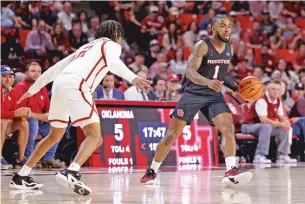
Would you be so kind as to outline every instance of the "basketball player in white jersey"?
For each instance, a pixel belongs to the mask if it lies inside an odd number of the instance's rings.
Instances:
[[[89,157],[103,142],[99,117],[93,100],[92,93],[96,88],[108,71],[109,71],[127,80],[141,89],[145,89],[149,87],[151,82],[139,77],[129,70],[120,59],[122,38],[124,34],[121,26],[118,22],[109,20],[102,22],[95,35],[95,40],[81,47],[74,53],[59,62],[47,70],[31,87],[26,94],[20,98],[19,102],[28,97],[30,97],[39,91],[44,86],[53,81],[51,104],[48,118],[51,125],[51,130],[48,136],[39,142],[31,156],[18,173],[14,175],[10,183],[10,187],[16,189],[41,189],[43,185],[35,182],[29,175],[33,167],[50,148],[63,137],[70,117],[72,125],[81,127],[86,137],[80,147],[74,160],[68,168],[63,170],[56,175],[56,182],[63,186],[72,189],[77,193],[83,195],[87,195],[91,193],[91,189],[80,181],[79,169]]]

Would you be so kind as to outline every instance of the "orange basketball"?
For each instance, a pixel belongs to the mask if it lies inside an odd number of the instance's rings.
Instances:
[[[263,85],[259,79],[253,76],[248,76],[240,81],[238,89],[238,93],[241,95],[244,100],[248,101],[252,101],[256,100],[262,96],[264,92],[264,88]]]

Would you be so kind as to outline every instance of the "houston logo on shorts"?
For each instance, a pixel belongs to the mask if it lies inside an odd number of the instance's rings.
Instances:
[[[182,109],[178,109],[177,112],[177,116],[182,117],[184,116],[184,111]]]

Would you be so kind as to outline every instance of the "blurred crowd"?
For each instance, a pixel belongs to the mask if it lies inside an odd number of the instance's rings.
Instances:
[[[279,97],[285,109],[285,114],[295,122],[299,117],[304,117],[305,101],[305,2],[259,1],[225,1],[219,2],[213,1],[104,1],[100,2],[96,1],[1,1],[1,64],[8,66],[1,67],[2,85],[2,96],[16,89],[24,91],[47,69],[83,45],[93,40],[95,32],[102,21],[109,19],[118,21],[122,24],[125,33],[121,58],[130,69],[138,75],[153,80],[152,88],[145,93],[120,78],[108,73],[97,89],[92,94],[96,99],[117,100],[139,100],[177,101],[181,98],[182,87],[181,83],[187,66],[187,60],[193,48],[195,42],[212,34],[210,21],[216,14],[226,14],[232,19],[233,27],[230,41],[234,48],[234,54],[229,69],[228,75],[238,82],[248,76],[257,76],[266,86],[266,94],[269,89],[267,84],[274,80],[279,80],[281,84],[281,93]],[[50,92],[53,84],[49,84],[40,97],[44,102],[37,104],[37,100],[26,106],[31,108],[33,121],[29,121],[28,127],[21,122],[17,127],[29,128],[31,144],[21,148],[14,160],[15,164],[25,159],[33,150],[35,137],[38,133],[43,136],[47,135],[49,127],[47,122],[42,122],[48,111]],[[43,165],[48,166],[61,167],[62,164],[54,159],[55,146],[44,160]],[[224,95],[241,99],[229,90],[224,90]],[[23,114],[29,114],[29,110],[19,109],[17,115],[22,118]],[[238,108],[247,103],[238,100]],[[3,80],[8,76],[12,76],[13,80]],[[240,125],[242,120],[238,118]]]

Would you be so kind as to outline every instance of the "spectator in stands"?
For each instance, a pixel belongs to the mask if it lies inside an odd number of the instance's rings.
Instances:
[[[86,11],[84,10],[80,10],[79,12],[78,10],[77,17],[79,20],[81,24],[83,34],[84,32],[86,35],[89,29],[88,26],[88,15]]]
[[[268,10],[264,10],[262,14],[263,14],[261,25],[262,31],[266,34],[268,38],[275,33],[277,28],[276,24],[272,21]],[[261,3],[260,1],[259,3]]]
[[[253,24],[253,27],[250,31],[250,28],[247,32],[246,37],[247,46],[250,48],[255,48],[253,49],[261,48],[263,43],[266,42],[266,37],[262,32],[261,26],[259,22],[257,21],[256,20]]]
[[[210,24],[213,17],[214,19],[215,15],[215,10],[213,9],[209,9],[208,13],[207,13],[206,17],[200,24],[199,29],[202,30],[207,30],[208,23],[209,24]]]
[[[141,26],[141,23],[140,23],[148,14],[145,4],[147,2],[143,1],[136,1],[134,6],[131,10],[131,22],[135,23],[136,25]]]
[[[169,32],[163,36],[163,43],[162,41],[163,47],[164,47],[166,51],[173,50],[175,51],[177,48],[178,35],[177,28],[175,23],[171,23],[169,26]]]
[[[115,76],[110,72],[108,72],[102,81],[102,86],[96,89],[95,92],[95,99],[100,99],[113,100],[115,99],[120,100],[124,100],[124,94],[118,90],[114,88],[115,86]]]
[[[255,67],[253,71],[253,76],[258,77],[256,78],[260,79],[263,84],[271,80],[265,72],[263,67],[259,66],[257,67]]]
[[[296,83],[292,92],[292,99],[294,102],[300,97],[302,97],[305,93],[305,87],[303,83],[299,82],[297,83]]]
[[[299,77],[299,81],[305,85],[305,67],[301,69],[297,72]]]
[[[241,26],[238,20],[237,19],[237,15],[235,11],[231,11],[229,14],[232,20],[232,24],[231,39],[232,37],[235,38],[240,39],[240,38],[242,31]]]
[[[249,3],[246,1],[238,1],[234,2],[234,3],[232,7],[232,10],[236,12],[238,16],[239,15],[246,15],[250,14],[249,9]]]
[[[154,64],[153,63],[149,69],[150,77],[152,77],[152,78],[157,75],[163,76],[162,75],[162,73],[168,73],[166,74],[172,73],[172,70],[168,63],[167,55],[163,52],[162,52],[158,54],[157,60]],[[167,79],[167,76],[166,77]]]
[[[273,57],[272,53],[270,49],[270,46],[267,44],[265,43],[262,45],[260,62],[257,63],[265,66],[265,72],[269,74],[271,74],[276,67],[276,60],[274,56]]]
[[[287,38],[287,42],[289,50],[290,49],[295,50],[303,43],[305,43],[305,34],[302,33],[302,29],[299,27],[297,27],[294,31],[294,35],[291,36]]]
[[[271,163],[271,161],[265,157],[269,154],[270,138],[271,136],[275,136],[278,142],[277,153],[277,162],[293,163],[297,160],[292,159],[288,156],[289,148],[289,131],[291,131],[291,127],[289,121],[284,115],[284,111],[282,102],[279,98],[281,93],[281,81],[273,81],[268,84],[266,93],[263,97],[251,104],[251,106],[248,111],[245,118],[244,123],[241,128],[241,132],[243,133],[256,135],[258,138],[258,144],[256,150],[254,159],[254,163]]]
[[[149,15],[144,18],[141,23],[143,29],[147,31],[153,36],[157,34],[158,33],[160,33],[163,27],[164,22],[164,18],[163,17],[159,15],[159,8],[156,6],[151,6],[149,10],[150,11]]]
[[[1,45],[1,60],[8,61],[17,60],[18,62],[20,61],[22,57],[24,52],[22,47],[20,44],[19,40],[17,40],[16,33],[16,31],[11,31],[13,32],[10,32],[5,36],[6,40],[6,42]]]
[[[147,93],[139,89],[135,86],[131,86],[131,87],[127,89],[124,93],[125,100],[144,101],[150,100],[149,99]],[[146,80],[147,76],[146,72],[142,71],[138,71],[136,74],[140,77],[145,78]]]
[[[146,57],[145,58],[145,64],[148,68],[149,67],[154,63],[157,61],[157,57],[161,50],[160,47],[158,40],[153,39],[155,40],[150,41],[149,48],[149,52],[148,52]]]
[[[165,20],[165,25],[164,23],[165,28],[168,28],[171,23],[175,23],[177,27],[177,30],[181,30],[182,28],[182,24],[179,18],[179,11],[177,7],[170,7],[168,10],[168,16]]]
[[[6,65],[1,65],[1,144],[0,148],[1,164],[1,170],[13,168],[2,156],[2,149],[5,141],[8,136],[17,131],[18,131],[18,136],[17,140],[18,144],[18,156],[15,160],[14,165],[18,167],[23,164],[25,150],[28,139],[29,133],[29,128],[27,120],[21,120],[22,117],[27,117],[30,112],[30,108],[21,108],[17,109],[16,101],[13,101],[14,98],[9,93],[12,86],[14,82],[14,72]]]
[[[179,48],[181,49],[177,49],[177,51],[175,53],[175,57],[170,62],[170,66],[173,72],[177,74],[184,75],[184,74],[186,71],[187,64],[187,60],[184,59],[184,53],[183,49]]]
[[[29,2],[20,2],[18,7],[18,4],[16,4],[15,12],[16,16],[18,16],[22,21],[22,28],[25,29],[31,29],[32,27],[32,22],[33,16],[29,9]]]
[[[194,45],[199,39],[199,34],[198,36],[199,28],[196,22],[195,21],[191,21],[193,22],[189,23],[187,30],[183,35],[183,38],[185,46],[189,47],[191,51],[192,50],[193,50]]]
[[[294,100],[290,97],[290,95],[287,84],[283,81],[281,81],[281,87],[282,85],[281,94],[281,102],[282,100],[284,110],[289,113],[294,104]],[[284,114],[287,115],[289,114]]]
[[[267,9],[267,2],[265,1],[248,1],[249,6],[249,10],[251,14],[254,18],[256,18],[261,15],[264,10]]]
[[[244,57],[240,57],[238,60],[237,68],[237,72],[240,77],[240,79],[242,79],[253,74],[252,73],[253,68],[248,66],[247,61],[248,60]]]
[[[295,103],[290,112],[289,116],[290,118],[295,117],[305,117],[305,93],[304,95],[298,98]]]
[[[67,55],[70,48],[68,36],[65,34],[63,26],[61,24],[55,23],[51,31],[51,35],[53,44],[55,49],[60,51],[65,55]]]
[[[255,57],[253,51],[253,49],[247,49],[245,54],[245,58],[247,61],[247,65],[252,71],[253,67],[257,66],[256,65],[256,62]]]
[[[81,26],[80,23],[77,23],[73,25],[72,30],[69,31],[68,34],[69,41],[70,47],[71,52],[74,52],[83,45],[86,45],[84,44],[88,43],[88,39],[86,34],[82,32]]]
[[[294,22],[294,19],[288,16],[284,16],[281,21],[277,21],[278,24],[280,28],[282,28],[284,30],[283,37],[287,38],[288,37],[292,36],[294,34],[294,30],[298,28],[297,27]]]
[[[4,28],[11,28],[15,27],[18,28],[22,28],[22,25],[26,25],[26,24],[21,18],[16,16],[12,9],[7,6],[12,2],[2,2],[1,5],[1,26]]]
[[[167,78],[167,86],[166,97],[166,101],[179,101],[181,97],[181,95],[178,91],[178,90],[180,87],[179,81],[179,77],[175,74],[169,74]]]
[[[49,2],[43,1],[42,4],[42,8],[36,13],[35,18],[39,20],[40,19],[45,21],[47,29],[50,30],[51,30],[53,25],[57,22],[57,17],[56,13],[51,10],[50,7],[51,6]]]
[[[46,28],[45,23],[43,20],[39,20],[38,27],[38,31],[34,30],[29,33],[26,40],[25,51],[30,52],[34,57],[38,57],[42,59],[43,60],[47,54],[48,50],[52,50],[54,48],[52,42],[52,40],[50,34],[45,31]]]
[[[64,4],[63,9],[63,11],[59,12],[58,15],[58,19],[62,21],[65,29],[66,31],[70,31],[72,28],[72,20],[75,16],[74,12],[73,14],[72,11],[72,6],[70,2],[66,1]]]
[[[286,49],[286,41],[284,37],[283,36],[283,30],[281,28],[277,28],[276,33],[269,38],[271,44],[271,48],[274,50],[279,49]]]
[[[87,33],[88,37],[88,41],[91,42],[93,39],[94,41],[94,36],[100,24],[100,20],[98,16],[95,16],[91,18],[90,23],[90,28]]]
[[[154,82],[154,88],[155,94],[157,98],[157,100],[163,101],[166,100],[166,89],[167,89],[166,85],[166,81],[162,78],[157,76],[157,77],[153,78],[155,79]]]
[[[139,71],[141,70],[147,73],[148,73],[148,67],[144,65],[145,59],[144,53],[140,52],[137,52],[135,55],[135,61],[127,67],[131,68],[134,73]]]
[[[48,114],[50,103],[47,89],[44,87],[37,93],[26,100],[22,101],[19,105],[19,107],[27,107],[31,109],[28,120],[29,126],[29,138],[25,154],[26,160],[30,156],[34,149],[35,142],[37,134],[40,134],[43,138],[47,136],[49,132],[50,128],[48,121]],[[37,79],[41,74],[41,66],[36,62],[31,62],[26,66],[26,70],[25,75],[26,75],[25,80],[15,85],[11,91],[11,95],[18,100],[30,87]],[[57,162],[54,158],[58,143],[56,143],[44,156],[41,161],[42,166],[48,168],[48,167],[55,168],[59,168],[63,167],[61,163]]]
[[[303,42],[300,46],[298,51],[295,56],[293,63],[294,68],[296,71],[300,70],[300,69],[305,67],[305,42]]]
[[[289,83],[288,89],[291,90],[292,88],[291,86],[298,81],[298,77],[295,72],[292,71],[287,69],[287,64],[285,60],[284,59],[280,59],[278,62],[277,70],[280,71],[281,79],[286,81],[287,83],[288,85]]]
[[[268,9],[272,18],[275,19],[277,19],[279,17],[283,10],[284,6],[284,4],[280,1],[270,1],[268,4]]]

